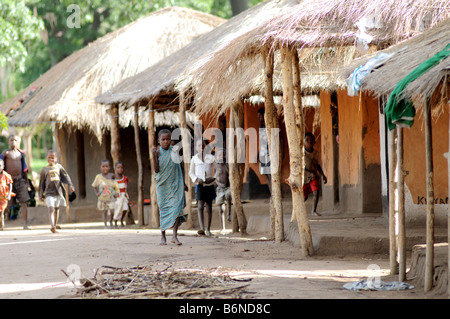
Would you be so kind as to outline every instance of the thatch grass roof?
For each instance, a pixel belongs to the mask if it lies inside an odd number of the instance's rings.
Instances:
[[[95,101],[105,104],[123,103],[130,105],[137,103],[145,106],[149,100],[155,99],[153,103],[164,105],[167,104],[177,105],[179,88],[183,83],[188,82],[189,74],[184,72],[193,66],[196,61],[202,56],[215,51],[226,45],[231,41],[248,31],[267,22],[272,18],[283,12],[289,11],[293,6],[299,3],[299,0],[267,0],[235,16],[210,32],[199,37],[186,46],[163,60],[140,73],[124,81],[107,92],[99,96]],[[159,103],[161,100],[166,102]]]
[[[226,20],[208,14],[180,7],[169,7],[150,14],[126,26],[108,34],[69,56],[42,75],[20,94],[1,105],[0,110],[5,113],[16,104],[19,99],[30,91],[33,86],[41,89],[15,115],[9,118],[9,125],[27,125],[44,122],[55,122],[61,125],[71,125],[79,128],[88,127],[99,137],[104,129],[109,128],[110,122],[106,107],[95,102],[95,97],[127,78],[136,74],[186,45],[196,37],[210,31]],[[126,125],[129,121],[130,116],[126,115],[120,119],[120,125]]]
[[[222,49],[203,58],[201,65],[193,68],[189,83],[184,86],[194,88],[195,96],[194,104],[196,112],[200,114],[211,111],[212,107],[216,112],[222,112],[243,96],[259,90],[257,78],[262,76],[261,52],[267,48],[276,51],[280,45],[290,45],[298,48],[303,71],[302,80],[302,88],[329,90],[341,84],[332,81],[338,68],[351,62],[358,54],[358,39],[361,34],[355,23],[367,20],[365,33],[372,37],[369,50],[381,49],[407,38],[412,37],[450,17],[450,0],[381,0],[377,1],[367,0],[305,0],[285,13],[237,38]],[[315,85],[308,84],[310,79],[315,81]],[[275,78],[276,83],[280,82],[280,78]],[[279,70],[279,64],[274,67]]]
[[[450,19],[447,20],[418,36],[395,45],[381,52],[394,54],[384,64],[374,70],[362,80],[361,86],[362,90],[372,91],[377,96],[386,95],[390,94],[400,80],[406,76],[424,61],[445,48],[450,42]],[[434,99],[434,105],[444,97],[443,103],[448,103],[450,84],[450,57],[447,57],[407,86],[403,92],[404,97],[418,99],[419,97],[421,101]],[[345,79],[359,66],[364,64],[377,54],[371,54],[369,56],[356,60],[343,69],[339,76]],[[437,87],[442,88],[436,92]]]

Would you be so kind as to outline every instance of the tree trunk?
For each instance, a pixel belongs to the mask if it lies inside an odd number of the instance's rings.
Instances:
[[[304,147],[304,139],[298,136],[296,124],[296,116],[293,101],[294,97],[293,86],[292,59],[292,52],[289,48],[282,46],[280,50],[281,54],[282,75],[283,83],[283,96],[284,116],[286,128],[289,147],[290,165],[290,175],[287,181],[292,191],[293,214],[297,221],[302,250],[304,256],[311,256],[314,252],[310,227],[302,190],[303,182],[302,154]]]
[[[425,122],[425,136],[426,158],[426,163],[427,195],[427,202],[426,233],[426,261],[425,270],[424,291],[427,292],[432,289],[434,268],[434,187],[433,182],[434,178],[433,167],[433,155],[432,140],[431,107],[429,101],[426,101],[424,116]]]
[[[279,130],[277,113],[275,107],[273,95],[273,76],[274,64],[273,53],[266,49],[263,53],[263,57],[265,72],[265,121],[269,146],[269,150],[271,174],[271,220],[273,220],[275,225],[274,237],[276,242],[281,243],[284,239],[283,208],[282,209],[281,178],[280,151],[279,134]],[[277,129],[278,131],[276,135],[273,129]]]
[[[135,144],[137,160],[138,172],[138,201],[137,205],[138,213],[138,222],[139,226],[144,226],[143,201],[143,167],[141,153],[140,145],[139,124],[138,118],[139,118],[138,112],[139,108],[136,103],[134,106],[134,114],[133,119],[135,139]]]
[[[304,140],[305,128],[305,123],[302,104],[301,95],[302,97],[301,88],[301,78],[299,60],[297,49],[293,48],[292,51],[293,78],[294,102],[294,106],[296,118],[296,126],[299,138],[299,139]],[[302,165],[301,163],[302,171],[302,177],[304,173],[304,152],[301,152],[302,156]]]
[[[120,144],[119,121],[119,109],[117,104],[113,104],[110,106],[111,128],[111,154],[113,162],[113,167],[115,167],[116,163],[121,160],[120,159],[120,154],[121,148]]]
[[[236,160],[240,157],[238,153],[244,151],[240,146],[242,142],[241,138],[245,136],[236,136],[237,143],[234,145],[234,135],[232,131],[238,128],[243,128],[243,108],[241,103],[238,103],[232,106],[230,117],[230,128],[229,132],[230,134],[227,138],[227,154],[231,154],[232,147],[235,150],[233,156],[227,156],[229,161],[230,189],[232,197],[232,202],[234,207],[233,214],[233,232],[237,232],[240,231],[242,235],[246,235],[247,220],[241,203],[242,177],[245,164],[240,163]]]
[[[153,102],[150,102],[148,106],[149,106],[148,129],[149,152],[150,160],[150,166],[151,170],[150,174],[151,178],[150,188],[151,208],[151,228],[159,228],[159,209],[157,201],[156,193],[156,189],[155,174],[154,169],[152,147],[156,146],[157,144],[155,140],[155,113],[153,105]]]
[[[389,230],[390,252],[390,275],[398,274],[397,250],[396,229],[396,223],[395,194],[395,190],[397,186],[395,180],[396,155],[395,138],[396,137],[395,130],[388,131],[388,139],[389,147],[388,151],[389,161]]]
[[[397,177],[398,205],[398,224],[399,228],[398,235],[398,248],[399,270],[399,281],[404,281],[406,278],[406,249],[405,244],[406,240],[405,231],[405,208],[404,185],[403,156],[403,128],[397,128],[397,171],[398,179]]]
[[[182,142],[183,155],[184,175],[184,179],[185,183],[188,187],[188,191],[186,193],[186,206],[184,210],[185,214],[187,214],[187,228],[191,228],[193,226],[192,213],[192,189],[193,189],[191,181],[189,174],[190,153],[190,140],[189,133],[187,128],[186,113],[186,101],[184,95],[184,93],[180,93],[179,98],[180,102],[179,113],[181,134]]]

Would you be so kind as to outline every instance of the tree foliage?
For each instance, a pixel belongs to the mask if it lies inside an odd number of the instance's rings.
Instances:
[[[9,0],[2,0],[0,3],[0,68],[8,64],[22,71],[24,70],[25,59],[27,55],[27,49],[25,45],[26,41],[36,39],[39,35],[39,30],[43,30],[43,25],[42,20],[34,16],[30,8],[26,6],[25,1]]]
[[[58,62],[98,38],[152,12],[168,6],[177,6],[190,8],[225,18],[230,18],[232,14],[230,0],[90,0],[1,0],[0,6],[19,13],[15,18],[9,18],[11,33],[19,33],[18,43],[14,46],[20,48],[21,55],[10,56],[7,60],[11,63],[22,63],[22,71],[12,74],[16,91],[20,91]],[[18,32],[18,22],[14,25],[11,21],[20,20],[18,16],[26,16],[22,20],[29,26],[27,30]],[[248,8],[263,0],[248,0]],[[41,27],[41,37],[36,36]],[[0,16],[4,16],[2,8]],[[2,38],[0,34],[0,49]],[[0,20],[1,27],[4,20]],[[36,17],[31,14],[36,12]]]

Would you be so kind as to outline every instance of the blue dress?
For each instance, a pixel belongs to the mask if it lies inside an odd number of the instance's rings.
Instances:
[[[179,225],[187,219],[183,212],[186,203],[184,187],[184,180],[180,164],[172,159],[172,154],[176,154],[172,152],[172,146],[171,146],[166,150],[161,147],[159,149],[160,153],[159,158],[159,172],[155,173],[156,189],[157,200],[159,208],[160,220],[160,227],[161,231],[171,228],[175,223],[176,219],[179,218]]]

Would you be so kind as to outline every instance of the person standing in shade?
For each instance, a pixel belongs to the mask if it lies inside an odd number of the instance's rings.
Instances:
[[[28,169],[25,160],[25,152],[19,148],[20,142],[19,136],[11,135],[8,140],[10,148],[1,153],[0,157],[4,162],[4,170],[10,174],[13,179],[13,187],[12,191],[16,196],[8,203],[7,212],[14,202],[19,202],[23,223],[23,229],[28,229],[28,214],[27,205],[30,199],[28,191],[28,180],[27,175]]]

